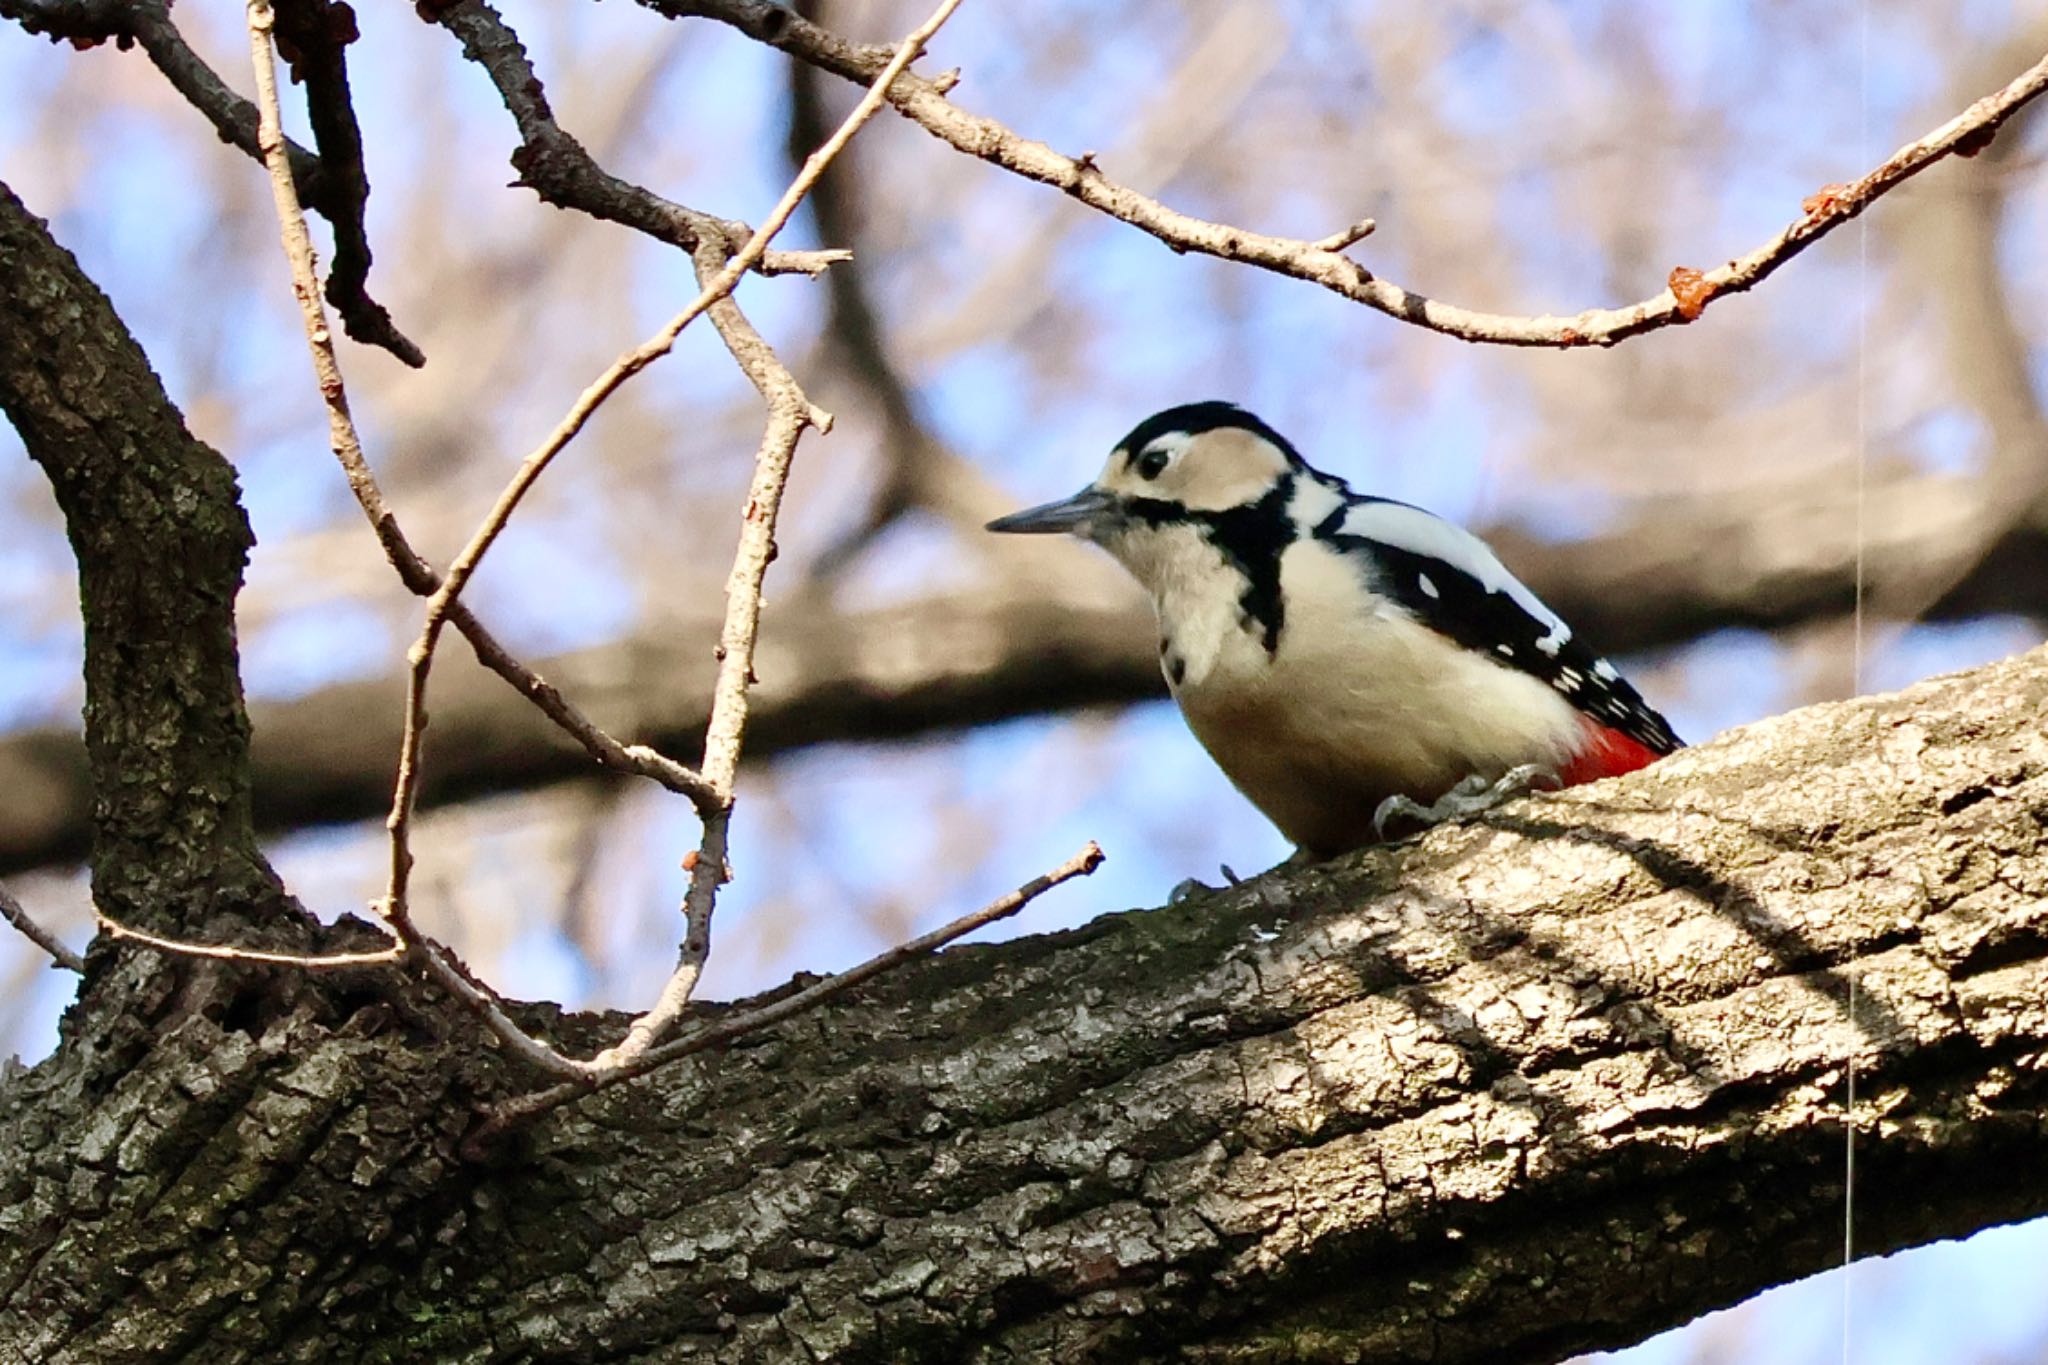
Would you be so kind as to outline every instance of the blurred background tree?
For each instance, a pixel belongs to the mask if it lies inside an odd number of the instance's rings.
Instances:
[[[2005,655],[2039,640],[2048,614],[2047,138],[2027,114],[1980,156],[1939,165],[1756,292],[1609,351],[1473,347],[1383,318],[1307,285],[1161,245],[1054,192],[988,168],[887,114],[837,163],[783,243],[853,249],[817,282],[748,280],[739,297],[838,425],[801,453],[760,651],[761,703],[707,994],[726,998],[843,965],[985,900],[1094,836],[1114,855],[1096,879],[1030,912],[1035,930],[1158,899],[1181,876],[1269,865],[1288,850],[1210,766],[1161,697],[1136,591],[1079,547],[991,543],[980,521],[1081,484],[1132,421],[1174,401],[1227,396],[1259,411],[1325,469],[1479,528],[1587,637],[1615,652],[1688,739],[1796,706]],[[1823,184],[1848,179],[2008,78],[2048,48],[2048,7],[2030,0],[1814,0],[1645,6],[1612,0],[1322,5],[1255,0],[965,6],[925,63],[966,72],[955,99],[1198,216],[1311,240],[1369,214],[1380,226],[1352,255],[1379,275],[1477,309],[1563,314],[1654,294],[1674,265],[1712,265],[1769,237]],[[41,0],[0,1],[0,170],[110,295],[201,436],[236,461],[259,540],[239,616],[260,768],[256,801],[284,880],[324,915],[355,911],[379,893],[405,649],[418,620],[328,460],[260,166],[221,141],[139,50],[62,51],[31,35]],[[524,451],[592,374],[696,292],[687,256],[667,244],[505,188],[515,128],[460,44],[404,9],[365,6],[350,61],[371,184],[369,289],[429,359],[420,372],[369,346],[344,352],[367,444],[414,545],[445,564]],[[725,568],[758,426],[756,399],[702,328],[661,369],[615,398],[514,524],[468,597],[503,636],[619,731],[688,742],[702,719]],[[506,992],[591,1007],[641,1005],[663,980],[693,821],[684,803],[599,775],[502,686],[455,658],[439,686],[416,914]],[[859,91],[708,19],[664,22],[640,7],[507,5],[560,121],[608,171],[680,202],[755,220]],[[0,434],[0,872],[76,945],[89,931],[77,726],[81,640],[69,553],[46,480]],[[2040,1224],[1859,1269],[1859,1361],[2048,1358]],[[1814,1280],[1636,1349],[1630,1360],[1822,1360],[1838,1353],[1840,1286]],[[44,1054],[72,985],[20,940],[0,935],[1,1051]],[[240,9],[183,5],[178,31],[232,85],[247,67]],[[893,42],[924,9],[881,0],[806,11],[850,39]],[[1867,575],[1860,642],[1852,629],[1858,556]]]

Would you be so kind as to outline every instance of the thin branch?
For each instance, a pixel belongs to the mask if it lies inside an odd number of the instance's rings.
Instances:
[[[680,1038],[607,1065],[601,1080],[607,1084],[641,1075],[660,1066],[727,1043],[796,1016],[845,991],[935,951],[967,935],[1013,915],[1056,886],[1095,871],[1106,858],[1099,846],[1092,840],[1072,858],[979,909],[877,955],[852,968],[823,979],[769,1003],[711,1023]],[[495,1134],[589,1092],[589,1086],[569,1084],[531,1093],[496,1106],[464,1145],[473,1152]],[[593,1065],[605,1065],[602,1056]]]
[[[82,974],[84,970],[83,959],[31,916],[19,900],[4,887],[0,885],[0,916],[51,957],[57,966]]]
[[[1588,310],[1572,316],[1514,316],[1471,310],[1429,298],[1384,280],[1327,246],[1345,233],[1315,242],[1269,235],[1180,213],[1106,176],[1091,156],[1069,157],[988,118],[955,107],[936,84],[908,72],[892,80],[887,98],[904,116],[963,153],[1049,186],[1159,239],[1171,249],[1237,261],[1306,281],[1397,319],[1465,340],[1516,346],[1564,347],[1613,344],[1631,336],[1694,320],[1713,298],[1746,291],[1899,184],[1948,156],[1976,154],[2008,119],[2048,89],[2048,56],[2032,68],[1920,139],[1907,144],[1866,175],[1848,185],[1830,185],[1806,201],[1801,215],[1759,248],[1712,270],[1674,269],[1670,288],[1627,307]],[[854,45],[770,0],[640,0],[668,17],[707,16],[849,80],[868,81],[883,65],[885,49]]]
[[[159,936],[127,926],[95,907],[95,919],[109,937],[118,940],[131,940],[162,951],[190,957],[288,966],[316,970],[396,964],[406,958],[407,948],[403,942],[394,939],[390,946],[382,950],[325,954],[307,954],[202,943]]]
[[[430,596],[442,586],[441,576],[412,548],[387,503],[362,448],[320,298],[312,244],[292,179],[281,163],[278,148],[283,145],[275,114],[275,81],[266,46],[258,64],[258,86],[266,85],[265,108],[270,114],[261,149],[269,169],[277,213],[319,387],[328,416],[330,444],[355,497],[405,586],[419,596]],[[449,614],[450,621],[469,639],[479,661],[498,674],[583,746],[596,761],[612,770],[648,778],[706,808],[714,802],[708,785],[689,768],[644,745],[625,745],[594,724],[540,674],[516,660],[467,608],[457,605]]]
[[[1310,244],[1318,250],[1329,252],[1340,252],[1362,240],[1376,230],[1376,221],[1368,216],[1340,231]]]
[[[247,18],[252,58],[260,104],[259,141],[269,171],[277,213],[319,385],[328,410],[331,442],[357,497],[403,575],[406,562],[417,562],[385,504],[361,449],[319,295],[311,243],[296,196],[283,139],[271,41],[275,18],[269,0],[249,0]],[[489,995],[414,926],[401,894],[378,902],[378,915],[407,960],[419,962],[444,987],[469,1004],[508,1048],[542,1070],[555,1075],[580,1075],[580,1067],[520,1028]],[[393,831],[394,858],[408,858],[402,828]]]

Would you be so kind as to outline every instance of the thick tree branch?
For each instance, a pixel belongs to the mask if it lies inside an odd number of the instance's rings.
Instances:
[[[1869,1255],[2048,1210],[2048,785],[2048,650],[1900,693],[1795,712],[1682,753],[1628,779],[1521,802],[1419,841],[1075,931],[927,959],[739,1043],[558,1111],[482,1165],[453,1156],[465,1125],[512,1077],[445,1041],[429,1009],[395,1027],[328,974],[296,978],[302,1002],[245,1032],[165,999],[142,1021],[150,1050],[115,1083],[90,1084],[92,1012],[77,1043],[0,1091],[0,1337],[37,1359],[583,1359],[596,1354],[753,1362],[834,1358],[1538,1362],[1628,1341],[1834,1261],[1839,1252],[1844,1066],[1859,1072],[1857,1249]],[[535,1010],[535,1025],[571,1044],[617,1025]]]
[[[1523,317],[1482,312],[1444,303],[1379,278],[1329,245],[1356,242],[1356,225],[1314,242],[1273,236],[1185,215],[1108,177],[1090,154],[1068,157],[995,121],[957,108],[939,83],[907,73],[891,84],[890,99],[901,114],[957,150],[1066,193],[1081,203],[1146,232],[1177,252],[1193,252],[1244,263],[1302,280],[1400,320],[1469,341],[1520,346],[1564,347],[1612,344],[1635,335],[1694,320],[1716,297],[1745,292],[1898,185],[1946,157],[1982,151],[2003,123],[2048,89],[2048,56],[1925,136],[1905,145],[1857,181],[1826,186],[1802,204],[1802,213],[1765,244],[1708,271],[1674,268],[1668,288],[1631,306],[1589,309],[1572,316]],[[889,50],[850,43],[773,0],[641,0],[667,17],[710,17],[845,79],[867,83],[881,70]]]
[[[297,917],[256,846],[252,824],[247,746],[249,731],[239,678],[233,609],[251,539],[232,468],[218,453],[192,436],[110,303],[8,188],[0,184],[0,405],[51,482],[77,561],[85,631],[85,737],[92,786],[94,895],[101,905],[140,927],[184,934],[221,921],[282,924]]]

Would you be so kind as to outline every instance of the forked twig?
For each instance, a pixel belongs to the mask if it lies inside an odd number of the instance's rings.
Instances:
[[[740,1012],[618,1062],[601,1078],[606,1082],[624,1080],[688,1056],[730,1042],[804,1012],[841,993],[1014,914],[1050,889],[1075,878],[1091,874],[1106,858],[1092,839],[1077,855],[983,907],[843,971],[759,1007]],[[464,1147],[473,1155],[494,1135],[589,1092],[590,1085],[570,1083],[527,1094],[496,1106],[467,1140]]]
[[[761,584],[772,553],[776,519],[797,442],[819,416],[792,381],[776,384],[750,369],[769,397],[770,419],[761,442],[728,591],[720,661],[701,772],[713,795],[685,902],[685,936],[677,967],[652,1008],[633,1022],[623,1040],[593,1061],[602,1071],[628,1062],[658,1041],[689,1002],[709,950],[709,925],[718,887],[727,873],[726,846],[733,779],[740,754],[759,618]],[[827,141],[811,155],[748,242],[707,281],[693,301],[645,342],[621,355],[587,388],[540,446],[527,456],[427,604],[420,636],[410,648],[405,722],[390,817],[391,856],[386,902],[403,907],[411,863],[407,835],[420,778],[427,684],[442,627],[452,606],[532,486],[602,404],[621,386],[667,352],[690,322],[728,297],[852,137],[881,109],[890,83],[908,67],[961,1],[943,0],[927,20],[904,39],[866,94]]]

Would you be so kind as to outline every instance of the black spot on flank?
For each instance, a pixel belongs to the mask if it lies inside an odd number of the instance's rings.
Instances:
[[[1186,674],[1186,662],[1183,657],[1176,653],[1167,655],[1166,662],[1167,675],[1171,685],[1177,688],[1184,682]]]
[[[1281,451],[1292,466],[1304,468],[1306,463],[1292,444],[1257,416],[1231,403],[1213,400],[1172,407],[1147,418],[1131,430],[1116,446],[1129,458],[1134,457],[1153,441],[1162,436],[1174,434],[1196,435],[1220,429],[1244,430],[1265,440]]]

